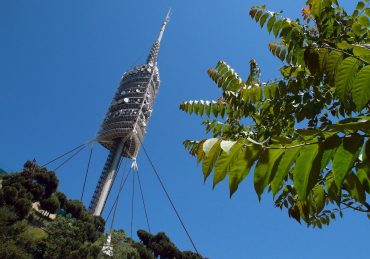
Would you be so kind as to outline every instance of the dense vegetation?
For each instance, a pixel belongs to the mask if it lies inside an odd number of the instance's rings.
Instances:
[[[2,187],[0,190],[0,241],[2,244],[0,250],[0,258],[77,258],[76,255],[80,258],[95,258],[100,251],[100,248],[94,244],[104,231],[104,226],[105,222],[102,218],[93,216],[88,213],[81,202],[76,200],[68,200],[66,196],[62,193],[57,191],[58,184],[58,180],[54,172],[50,172],[45,168],[41,168],[31,161],[27,161],[21,173],[9,174],[2,177]],[[57,212],[66,216],[57,216],[55,220],[50,220],[48,216]],[[41,213],[32,209],[32,204],[36,205],[38,202],[40,205]]]
[[[283,65],[280,69],[281,78],[265,82],[260,79],[261,72],[255,60],[250,60],[250,75],[245,81],[229,66],[221,60],[214,69],[209,69],[209,75],[223,94],[217,101],[188,101],[181,104],[180,109],[191,114],[208,117],[203,123],[207,133],[211,131],[213,138],[196,141],[184,141],[185,146],[201,165],[205,180],[213,173],[213,186],[224,180],[228,175],[230,196],[236,191],[240,182],[246,178],[250,171],[254,171],[254,186],[259,199],[266,188],[273,195],[276,207],[288,209],[288,215],[298,221],[304,220],[308,225],[321,228],[346,210],[350,210],[366,214],[370,217],[370,206],[368,201],[370,190],[370,48],[370,10],[368,0],[358,2],[354,11],[350,14],[340,6],[336,0],[308,0],[306,7],[302,9],[302,20],[293,20],[283,17],[281,13],[277,13],[265,10],[265,6],[258,6],[250,9],[250,16],[278,40],[269,44],[269,49],[273,55],[282,61]]]
[[[33,162],[27,161],[22,172],[9,174],[1,176],[0,195],[0,258],[51,258],[82,258],[112,258],[102,253],[102,248],[109,234],[104,234],[104,220],[100,217],[93,216],[88,212],[80,201],[67,199],[66,195],[57,191],[58,180],[54,172],[49,171],[45,168],[40,167]],[[141,242],[137,242],[125,236],[123,230],[116,230],[111,233],[113,249],[113,258],[152,259],[157,258],[197,259],[202,257],[191,252],[180,252],[164,233],[159,233],[154,236],[142,230],[138,230],[138,236]],[[33,209],[38,203],[40,207],[38,211]]]

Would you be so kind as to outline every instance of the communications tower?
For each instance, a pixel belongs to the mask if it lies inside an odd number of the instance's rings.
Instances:
[[[136,158],[146,131],[146,127],[152,112],[153,104],[160,85],[159,70],[157,66],[157,58],[159,51],[162,38],[165,30],[170,18],[170,10],[163,23],[157,39],[152,46],[145,64],[137,66],[128,71],[123,74],[122,78],[98,133],[97,141],[110,151],[104,167],[94,192],[89,208],[90,212],[97,216],[101,215],[115,178],[121,157],[125,157],[133,160],[133,165],[136,165]]]

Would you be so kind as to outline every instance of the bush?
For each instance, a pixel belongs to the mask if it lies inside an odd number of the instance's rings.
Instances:
[[[33,200],[37,201],[41,200],[44,196],[44,192],[45,193],[43,186],[37,183],[33,183],[35,184],[32,184],[32,186],[29,191],[30,191],[30,192],[33,196]]]
[[[5,186],[3,189],[5,203],[11,205],[15,204],[16,201],[18,197],[18,192],[16,188],[8,186]]]
[[[2,190],[0,188],[0,206],[3,206],[5,202],[4,198],[4,194]]]
[[[60,192],[56,192],[55,194],[58,199],[60,203],[60,208],[65,209],[66,207],[67,202],[67,198],[65,194]]]
[[[60,207],[59,199],[55,196],[57,195],[53,195],[48,198],[41,201],[40,204],[42,209],[48,211],[49,213],[53,213],[53,214],[57,212],[57,211]]]
[[[18,217],[22,219],[26,217],[30,211],[32,207],[32,205],[31,201],[24,198],[20,198],[22,199],[17,200],[15,204],[16,214],[17,212]]]
[[[82,213],[84,209],[84,207],[82,203],[80,201],[76,200],[69,200],[67,204],[66,205],[66,209],[67,213],[70,213],[74,218],[79,219],[81,218]]]

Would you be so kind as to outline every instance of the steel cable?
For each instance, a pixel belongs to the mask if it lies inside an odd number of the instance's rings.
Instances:
[[[148,216],[145,202],[143,193],[142,188],[142,187],[139,175],[139,171],[137,171],[137,176],[140,190],[143,206],[145,214],[148,230],[150,232],[151,232],[150,227],[149,220]]]
[[[188,237],[195,251],[199,254],[194,242],[189,233],[182,219],[173,202],[169,195],[169,194],[165,187],[163,182],[160,177],[157,170],[156,169],[144,146],[139,137],[139,141],[140,141],[145,154],[152,168],[155,173],[158,180],[162,188],[166,195],[166,196],[170,203],[176,215]]]
[[[131,169],[130,169],[127,174],[125,178],[124,175],[124,173],[122,176],[119,190],[115,200],[107,216],[105,221],[107,222],[108,221],[111,214],[113,210],[114,207],[115,209],[115,205],[116,207],[118,202],[119,196],[127,180],[129,175],[130,175]]]
[[[60,164],[60,165],[56,167],[53,171],[57,171],[59,169],[68,162],[79,153],[87,146],[85,145],[84,145],[74,153]]]
[[[134,204],[135,188],[135,174],[133,171],[132,178],[133,179],[132,186],[131,209],[131,222],[130,227],[131,225],[130,232],[130,236],[132,239],[133,226],[134,210]]]
[[[80,200],[82,201],[85,189],[87,178],[89,171],[91,160],[92,155],[93,151],[93,147],[91,146],[90,150],[90,154],[89,155],[87,167],[84,180],[81,196]]]
[[[88,145],[86,143],[82,144],[65,153],[48,162],[41,166],[44,167],[56,161],[65,156],[78,149],[82,147],[83,146]]]

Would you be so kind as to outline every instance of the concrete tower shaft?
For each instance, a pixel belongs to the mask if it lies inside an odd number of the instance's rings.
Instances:
[[[164,21],[158,36],[152,47],[147,59],[147,63],[133,68],[123,75],[118,88],[108,109],[108,111],[99,130],[97,138],[100,144],[107,148],[110,152],[92,198],[89,209],[94,215],[101,215],[113,183],[115,179],[119,162],[122,156],[132,159],[136,159],[143,138],[146,132],[146,127],[153,109],[153,104],[160,85],[159,70],[157,66],[157,59],[159,52],[162,37],[170,18],[170,10]]]

